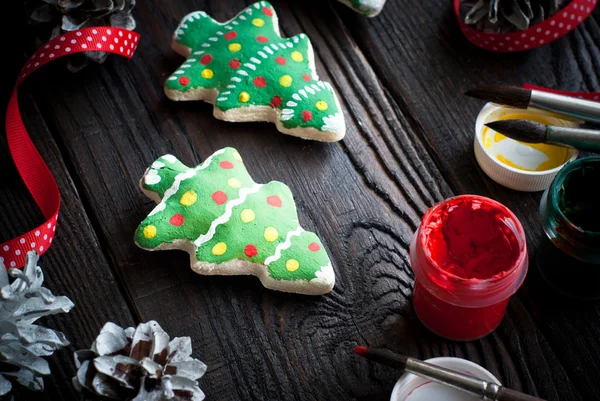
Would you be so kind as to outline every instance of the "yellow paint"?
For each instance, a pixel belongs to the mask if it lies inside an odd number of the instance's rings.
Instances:
[[[153,225],[147,225],[143,230],[143,234],[145,238],[150,239],[154,238],[155,237],[157,232],[157,228]]]
[[[232,154],[235,159],[239,162],[242,162],[242,159],[240,154],[236,151],[235,150]]]
[[[216,256],[219,256],[224,255],[227,249],[227,245],[223,242],[218,242],[220,243],[215,244],[212,249],[212,254]]]
[[[264,236],[265,240],[269,242],[273,242],[274,241],[279,237],[278,232],[274,227],[268,227],[265,229]]]
[[[293,272],[297,270],[299,267],[299,263],[297,260],[293,259],[289,259],[286,263],[286,268],[289,272]]]
[[[286,87],[290,87],[292,84],[293,80],[291,76],[289,75],[284,75],[280,77],[279,82],[281,86]]]
[[[238,179],[234,178],[229,178],[228,181],[228,185],[233,188],[236,189],[241,188],[242,186],[242,184]]]
[[[242,47],[241,44],[237,43],[232,43],[228,45],[228,50],[231,52],[236,52],[240,51]]]
[[[210,79],[214,76],[214,72],[210,69],[206,68],[201,73],[202,77],[206,79]]]
[[[241,213],[240,215],[241,219],[244,223],[248,223],[253,221],[254,220],[256,216],[254,211],[250,209],[244,209]]]
[[[526,171],[546,171],[557,167],[565,163],[568,158],[568,148],[540,143],[537,144],[527,143],[516,141],[521,144],[536,150],[547,156],[548,160],[538,165],[536,169],[530,169],[519,165],[510,159],[510,155],[496,154],[496,159],[501,162],[511,167]],[[490,151],[498,144],[507,138],[507,137],[488,128],[484,127],[482,135],[483,143],[486,150]],[[555,125],[550,121],[548,116],[542,115],[535,115],[518,113],[502,115],[498,120],[507,120],[520,119],[529,120],[548,125]]]
[[[188,191],[184,193],[180,199],[180,201],[181,205],[186,206],[190,206],[194,204],[197,200],[197,195],[195,191],[193,190],[188,190]]]
[[[321,100],[317,102],[316,103],[316,108],[321,111],[323,111],[327,110],[328,106],[328,105],[325,101]]]
[[[257,27],[263,27],[265,25],[265,21],[263,19],[259,18],[256,18],[252,20],[252,24]]]
[[[248,92],[244,91],[242,92],[241,92],[239,96],[239,100],[244,103],[248,102],[250,99],[250,94]]]
[[[291,57],[293,61],[298,62],[302,62],[304,59],[302,53],[299,52],[299,51],[295,51],[291,53]]]

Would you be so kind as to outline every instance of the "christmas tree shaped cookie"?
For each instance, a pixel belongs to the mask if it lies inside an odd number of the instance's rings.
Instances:
[[[351,7],[362,14],[369,17],[373,17],[379,14],[385,4],[386,0],[338,0]]]
[[[216,152],[203,163],[194,168],[187,167],[171,155],[165,155],[154,162],[141,179],[140,186],[145,193],[158,204],[140,225],[135,234],[135,242],[140,247],[147,250],[181,249],[190,253],[191,267],[196,273],[210,275],[257,275],[265,287],[276,290],[314,295],[327,293],[333,288],[335,277],[327,252],[318,237],[313,233],[305,230],[299,225],[296,207],[291,192],[284,183],[273,181],[267,184],[256,184],[248,173],[238,152],[232,148],[225,148]]]
[[[281,38],[276,14],[269,2],[261,1],[248,7],[227,23],[220,23],[200,11],[189,14],[182,20],[173,37],[173,49],[188,59],[165,81],[165,93],[172,100],[203,100],[213,104],[215,117],[227,121],[270,121],[275,123],[280,132],[304,138],[325,141],[339,141],[345,134],[345,123],[338,99],[330,84],[319,80],[316,72],[312,46],[306,34],[300,34],[291,38]]]

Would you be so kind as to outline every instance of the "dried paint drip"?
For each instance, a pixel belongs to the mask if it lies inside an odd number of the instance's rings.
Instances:
[[[545,171],[553,169],[562,165],[569,159],[570,155],[568,148],[551,145],[541,143],[537,144],[520,142],[509,138],[486,127],[483,131],[483,141],[486,151],[493,157],[500,162],[511,167],[521,170],[528,171]],[[513,114],[506,114],[496,120],[505,120],[524,119],[533,121],[548,125],[552,125],[551,121],[546,116],[542,115],[522,114],[517,113]]]

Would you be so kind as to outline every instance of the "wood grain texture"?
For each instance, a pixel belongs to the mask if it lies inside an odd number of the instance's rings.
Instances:
[[[83,236],[99,237],[76,257],[101,257],[93,272],[81,269],[82,280],[92,280],[104,271],[122,285],[121,296],[114,282],[110,288],[121,303],[89,298],[86,308],[118,308],[126,321],[124,297],[131,297],[131,314],[145,320],[156,319],[172,336],[191,335],[195,354],[210,367],[200,385],[211,400],[387,400],[400,373],[355,357],[350,350],[358,343],[387,347],[421,359],[449,355],[467,358],[487,368],[507,386],[552,400],[588,400],[600,393],[600,386],[589,373],[600,371],[598,303],[572,304],[547,291],[533,265],[526,285],[512,300],[505,320],[493,334],[478,342],[456,343],[438,338],[422,327],[413,311],[411,301],[413,277],[408,260],[409,243],[423,213],[432,204],[455,194],[469,192],[491,196],[510,206],[522,220],[528,232],[533,261],[538,259],[535,250],[542,236],[536,217],[539,195],[518,194],[495,185],[477,168],[472,152],[472,128],[480,103],[465,100],[460,93],[471,86],[501,80],[515,83],[525,80],[544,85],[562,84],[567,89],[598,87],[599,54],[598,12],[567,39],[524,55],[500,56],[475,50],[461,37],[448,1],[412,2],[389,1],[381,16],[370,21],[338,5],[314,1],[274,1],[286,37],[305,31],[314,44],[320,77],[331,82],[341,97],[348,124],[347,138],[336,144],[313,143],[279,134],[271,124],[222,122],[212,118],[212,106],[198,102],[171,102],[162,94],[162,82],[183,60],[170,49],[170,35],[183,15],[200,9],[224,21],[252,2],[239,0],[197,0],[137,4],[136,15],[142,40],[133,61],[111,58],[102,66],[93,66],[74,76],[58,66],[48,66],[27,89],[36,103],[27,106],[32,119],[39,114],[58,144],[60,160],[66,160],[65,174],[73,178],[73,227],[84,224]],[[149,253],[136,248],[132,239],[135,228],[153,206],[136,185],[145,168],[161,154],[171,153],[193,166],[223,146],[237,147],[256,182],[278,180],[287,183],[294,193],[303,226],[318,233],[331,254],[338,281],[331,295],[311,297],[267,291],[252,277],[201,277],[191,272],[187,255],[176,251]],[[69,258],[74,250],[68,240],[58,238],[51,251]],[[61,387],[61,399],[72,399],[70,393]],[[23,223],[7,220],[18,232]],[[99,323],[85,323],[94,333]],[[60,182],[64,194],[71,182]],[[541,75],[539,65],[551,60]],[[15,207],[20,201],[8,198],[8,204]],[[97,319],[106,321],[109,309]]]

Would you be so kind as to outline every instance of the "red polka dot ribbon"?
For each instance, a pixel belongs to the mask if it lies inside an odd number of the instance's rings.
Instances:
[[[550,18],[525,30],[508,33],[485,33],[475,29],[465,23],[460,15],[460,6],[461,0],[454,0],[454,9],[461,29],[466,38],[475,45],[486,50],[498,52],[515,52],[528,50],[542,46],[555,40],[565,35],[574,29],[589,16],[597,5],[598,0],[574,0]]]
[[[19,110],[17,92],[20,85],[31,73],[51,61],[70,54],[93,51],[99,51],[115,53],[130,59],[138,45],[139,34],[124,29],[104,27],[90,27],[67,33],[52,40],[38,49],[28,60],[20,73],[9,102],[6,115],[6,131],[9,150],[19,173],[31,194],[47,221],[38,227],[0,245],[0,259],[7,268],[22,267],[25,263],[27,251],[34,250],[42,254],[52,245],[60,204],[60,193],[55,180],[30,138],[25,127]]]

